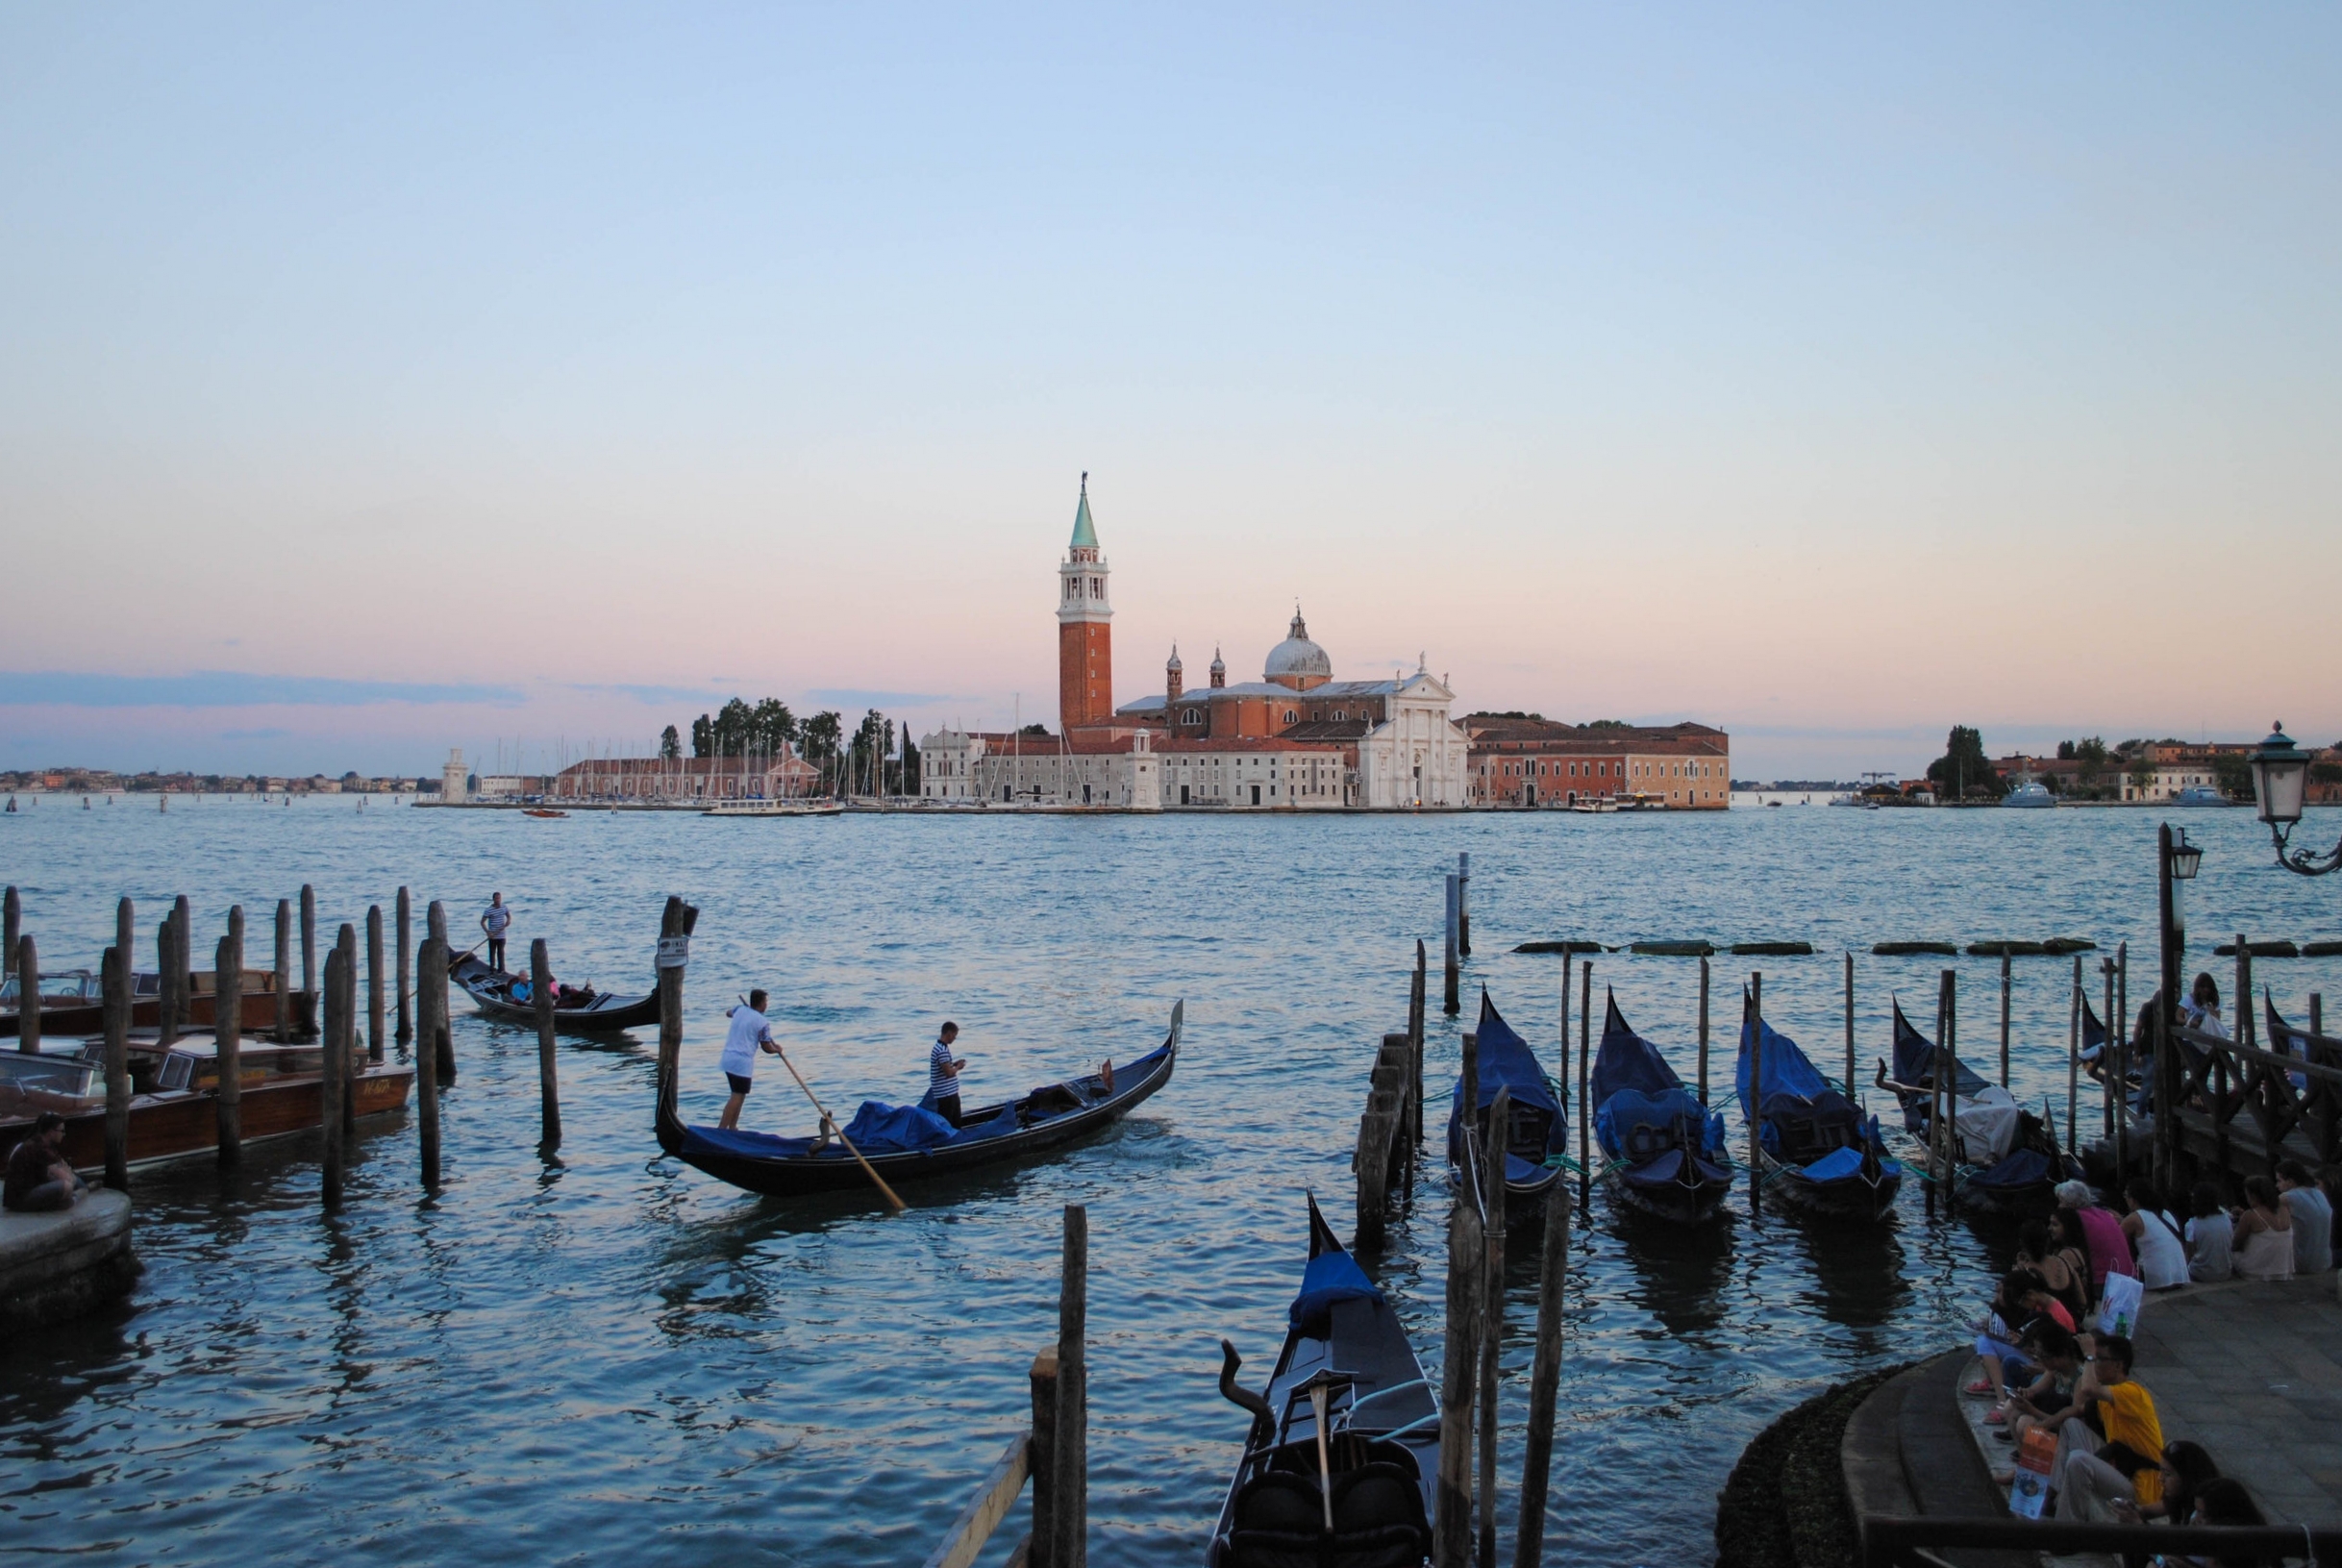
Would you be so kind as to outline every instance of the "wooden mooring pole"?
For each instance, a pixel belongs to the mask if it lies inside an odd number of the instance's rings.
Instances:
[[[1458,871],[1458,925],[1459,957],[1469,958],[1472,953],[1470,933],[1469,893],[1470,876],[1470,856],[1468,852],[1459,852]]]
[[[1474,1430],[1473,1411],[1478,1358],[1476,1341],[1482,1316],[1479,1293],[1485,1274],[1481,1265],[1482,1221],[1467,1191],[1459,1191],[1451,1209],[1440,1428],[1441,1443],[1436,1494],[1433,1562],[1436,1568],[1470,1568],[1474,1556],[1471,1518]]]
[[[411,971],[412,945],[410,890],[402,884],[397,890],[395,901],[395,1008],[396,1011],[395,1039],[400,1045],[410,1042],[414,1036],[413,1015],[411,1006],[413,977]]]
[[[1710,1071],[1710,1001],[1711,979],[1709,958],[1703,956],[1700,959],[1700,981],[1697,1033],[1698,1064],[1698,1098],[1703,1106],[1708,1105]]]
[[[244,924],[241,905],[230,908],[227,933],[218,944],[215,958],[216,973],[214,1035],[218,1082],[215,1094],[217,1162],[224,1170],[240,1164],[242,1135],[240,1109],[241,1070],[240,1065],[241,1008]]]
[[[300,888],[300,933],[303,992],[313,994],[317,988],[317,975],[315,950],[315,896],[312,884],[305,884]]]
[[[189,901],[186,895],[179,895],[174,901],[172,915],[174,933],[175,984],[175,1006],[174,1033],[186,1031],[192,1025],[192,924]]]
[[[20,980],[17,1051],[37,1056],[40,1052],[42,1005],[38,983],[39,974],[36,940],[29,933],[17,937],[15,956]]]
[[[291,907],[289,901],[279,899],[276,911],[273,981],[275,991],[275,1040],[281,1044],[290,1041],[292,1031],[291,968]]]
[[[1452,1017],[1460,1011],[1460,974],[1458,951],[1459,889],[1458,876],[1450,873],[1445,880],[1445,940],[1443,1011]]]
[[[1561,1333],[1572,1205],[1566,1183],[1558,1183],[1548,1205],[1540,1263],[1539,1292],[1519,1516],[1515,1538],[1514,1568],[1540,1568],[1544,1521],[1549,1485],[1560,1364]]]
[[[131,1088],[127,1051],[131,1008],[125,949],[119,945],[107,948],[101,962],[106,1095],[105,1184],[117,1191],[128,1189],[127,1136]]]
[[[386,1042],[386,1014],[385,938],[383,915],[379,904],[368,907],[366,921],[368,992],[367,1014],[367,1058],[370,1062],[379,1063],[385,1059]]]
[[[1408,1026],[1411,1043],[1413,1088],[1412,1136],[1418,1146],[1425,1137],[1424,1110],[1424,1067],[1427,1006],[1427,957],[1424,941],[1418,937],[1415,946],[1415,963],[1410,984]]]
[[[1084,1568],[1086,1557],[1086,1300],[1087,1236],[1085,1206],[1065,1205],[1058,1355],[1057,1415],[1053,1456],[1052,1545],[1049,1560],[1053,1568]]]
[[[1024,1543],[1026,1568],[1051,1568],[1055,1544],[1055,1468],[1059,1369],[1057,1349],[1053,1346],[1037,1354],[1030,1369],[1032,1429],[1029,1467],[1033,1490],[1030,1532]]]
[[[345,1153],[356,1132],[356,1075],[363,1069],[357,1064],[362,1060],[358,1000],[359,957],[355,926],[346,922],[339,927],[336,947],[343,956],[343,1039],[341,1043],[341,1069],[340,1117],[344,1134]]]
[[[441,1007],[436,1070],[441,1087],[453,1085],[457,1079],[457,1066],[447,1010],[443,1000]],[[446,969],[452,968],[455,959],[448,942],[445,910],[440,901],[433,900],[427,908],[427,928],[431,938],[438,942],[442,950],[443,963],[440,984],[443,998],[447,984]]]
[[[16,973],[16,950],[21,932],[21,901],[18,888],[12,884],[6,887],[4,899],[0,899],[0,978]]]
[[[1497,1454],[1499,1431],[1498,1379],[1505,1308],[1506,1164],[1510,1108],[1509,1088],[1500,1086],[1490,1106],[1483,1150],[1485,1216],[1482,1244],[1482,1326],[1480,1352],[1479,1430],[1479,1568],[1495,1568]]]
[[[2121,1041],[2120,1072],[2115,1082],[2116,1103],[2115,1133],[2117,1156],[2118,1182],[2128,1183],[2131,1155],[2130,1133],[2129,1077],[2133,1021],[2128,1007],[2128,943],[2123,941],[2117,947],[2115,981],[2116,1016],[2108,1020],[2109,1031]]]
[[[660,955],[657,971],[660,1016],[660,1040],[657,1069],[658,1108],[660,1118],[672,1118],[676,1111],[683,1030],[683,1006],[688,938],[695,926],[698,910],[671,894],[662,912]],[[669,947],[679,945],[682,951],[670,959]]]
[[[158,1044],[167,1050],[179,1037],[176,993],[182,969],[175,959],[176,943],[175,913],[167,912],[156,928],[156,947],[158,992]]]
[[[421,1183],[427,1193],[436,1193],[440,1183],[440,1122],[437,1084],[438,1036],[445,1031],[447,953],[444,941],[427,935],[418,954],[419,982],[416,994],[418,1033],[414,1056]]]
[[[1843,968],[1845,1072],[1845,1092],[1851,1100],[1856,1096],[1855,1083],[1856,1068],[1855,1004],[1855,957],[1850,950],[1844,954]]]
[[[342,1082],[349,1068],[342,1043],[347,1023],[344,1008],[345,956],[338,945],[327,954],[321,1007],[320,1056],[320,1126],[322,1133],[321,1200],[327,1213],[340,1208],[343,1186],[344,1137],[341,1113]]]
[[[531,949],[531,994],[538,1039],[538,1058],[540,1087],[540,1149],[548,1155],[559,1149],[561,1139],[556,1044],[555,1002],[548,950],[545,938],[534,938]]]
[[[1747,1010],[1752,1072],[1748,1098],[1755,1103],[1744,1103],[1743,1108],[1749,1131],[1750,1209],[1753,1221],[1761,1217],[1760,1192],[1761,1179],[1761,1108],[1763,1102],[1763,1042],[1761,972],[1751,972]]]
[[[2005,948],[2001,956],[2000,1024],[2000,1086],[2005,1089],[2008,1086],[2010,1066],[2012,975],[2010,956]]]
[[[2103,990],[2103,1016],[2105,1034],[2101,1049],[2100,1069],[2104,1121],[2102,1135],[2111,1151],[2115,1146],[2115,1098],[2121,1056],[2121,1040],[2128,1029],[2128,1023],[2115,1009],[2114,963],[2111,958],[2101,959]]]
[[[1588,1103],[1592,959],[1582,961],[1579,1018],[1578,1109],[1580,1158],[1580,1190],[1581,1207],[1590,1204],[1591,1158],[1590,1154],[1590,1112]]]
[[[2066,1125],[2066,1152],[2070,1157],[2077,1152],[2076,1121],[2078,1112],[2079,1058],[2081,1011],[2083,1000],[2084,976],[2081,957],[2078,954],[2074,957],[2069,1013],[2068,1115]]]

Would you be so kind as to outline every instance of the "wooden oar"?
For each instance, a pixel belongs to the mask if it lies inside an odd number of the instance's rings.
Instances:
[[[770,1049],[784,1063],[817,1112],[825,1130],[835,1130],[839,1140],[869,1176],[896,1213],[904,1211],[907,1206],[847,1137],[779,1045],[775,1041]]]

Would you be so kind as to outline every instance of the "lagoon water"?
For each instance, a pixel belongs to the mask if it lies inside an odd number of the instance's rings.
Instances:
[[[18,884],[46,965],[95,964],[120,893],[137,897],[145,944],[172,893],[194,900],[200,964],[237,900],[263,953],[274,900],[316,884],[322,939],[406,883],[465,933],[491,888],[516,906],[515,945],[546,935],[561,977],[638,990],[666,893],[701,906],[687,989],[684,1112],[713,1119],[723,1005],[762,983],[796,1059],[835,1103],[916,1097],[935,1024],[959,1019],[974,1095],[1006,1094],[1158,1043],[1173,1001],[1186,999],[1186,1037],[1176,1081],[1124,1126],[1059,1158],[943,1188],[913,1188],[899,1219],[863,1199],[760,1201],[660,1157],[651,1134],[654,1037],[561,1048],[565,1141],[557,1164],[537,1158],[535,1037],[462,1015],[440,1195],[418,1192],[411,1115],[362,1132],[344,1213],[322,1218],[308,1141],[257,1148],[233,1179],[198,1159],[135,1179],[144,1279],[118,1313],[0,1347],[0,1540],[11,1553],[180,1564],[298,1560],[839,1564],[921,1561],[1026,1412],[1026,1365],[1053,1336],[1060,1206],[1090,1208],[1092,1556],[1101,1565],[1198,1561],[1246,1421],[1214,1388],[1222,1334],[1264,1374],[1301,1264],[1306,1187],[1349,1230],[1348,1155],[1379,1034],[1402,1024],[1413,939],[1433,943],[1433,1093],[1453,1081],[1458,1023],[1435,1012],[1442,871],[1473,853],[1475,945],[1466,979],[1555,1060],[1560,960],[1508,951],[1528,937],[1810,938],[1823,957],[1715,961],[1719,1043],[1743,966],[1763,968],[1768,1015],[1831,1070],[1843,1058],[1839,951],[1856,950],[1861,1070],[1885,1052],[1891,989],[1931,1020],[1937,960],[1869,958],[1877,939],[2069,935],[2133,943],[2132,1003],[2152,989],[2155,816],[2141,810],[1864,812],[1795,807],[1703,816],[733,820],[584,813],[562,821],[352,803],[137,802],[86,810],[60,797],[0,820],[0,879]],[[1914,1182],[1889,1227],[1845,1232],[1745,1210],[1700,1233],[1652,1229],[1596,1204],[1574,1238],[1551,1550],[1573,1562],[1708,1561],[1715,1493],[1746,1440],[1818,1385],[1953,1343],[2010,1237],[1985,1222],[1929,1223]],[[2337,889],[2279,871],[2249,811],[2175,811],[2206,852],[2191,910],[2200,958],[2219,934],[2334,936]],[[2063,1112],[2069,959],[2016,959],[2013,1087]],[[1446,1188],[1432,1175],[1379,1269],[1436,1379]],[[1696,960],[1601,957],[1594,978],[1692,1076]],[[1516,1491],[1535,1276],[1516,1247],[1504,1381],[1506,1518]],[[1998,961],[1959,959],[1962,1055],[1981,1067],[1997,1054]],[[2258,972],[2289,1013],[2342,988],[2342,962],[2262,960]],[[810,1113],[769,1061],[748,1121],[801,1132]],[[1021,1506],[984,1560],[998,1563],[1021,1527]],[[2342,813],[2319,812],[2304,833],[2330,841]]]

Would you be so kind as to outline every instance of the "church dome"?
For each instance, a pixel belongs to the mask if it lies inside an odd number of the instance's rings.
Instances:
[[[1264,680],[1304,689],[1310,685],[1332,680],[1331,659],[1321,647],[1309,639],[1303,617],[1297,607],[1286,639],[1269,652],[1264,670]]]

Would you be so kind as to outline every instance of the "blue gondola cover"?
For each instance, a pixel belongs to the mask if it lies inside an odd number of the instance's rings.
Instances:
[[[1327,1316],[1336,1303],[1355,1300],[1383,1301],[1382,1294],[1347,1251],[1335,1250],[1310,1258],[1306,1267],[1301,1289],[1289,1307],[1288,1320],[1292,1328],[1308,1332],[1307,1326]]]
[[[1500,1088],[1509,1089],[1516,1133],[1528,1115],[1546,1121],[1544,1157],[1566,1150],[1566,1123],[1563,1098],[1557,1098],[1538,1060],[1521,1037],[1507,1025],[1484,991],[1477,1036],[1479,1111],[1487,1109]],[[1464,1087],[1459,1076],[1452,1095],[1448,1140],[1451,1166],[1460,1158]],[[1532,1180],[1540,1164],[1518,1160],[1528,1175],[1507,1165],[1508,1181]]]

